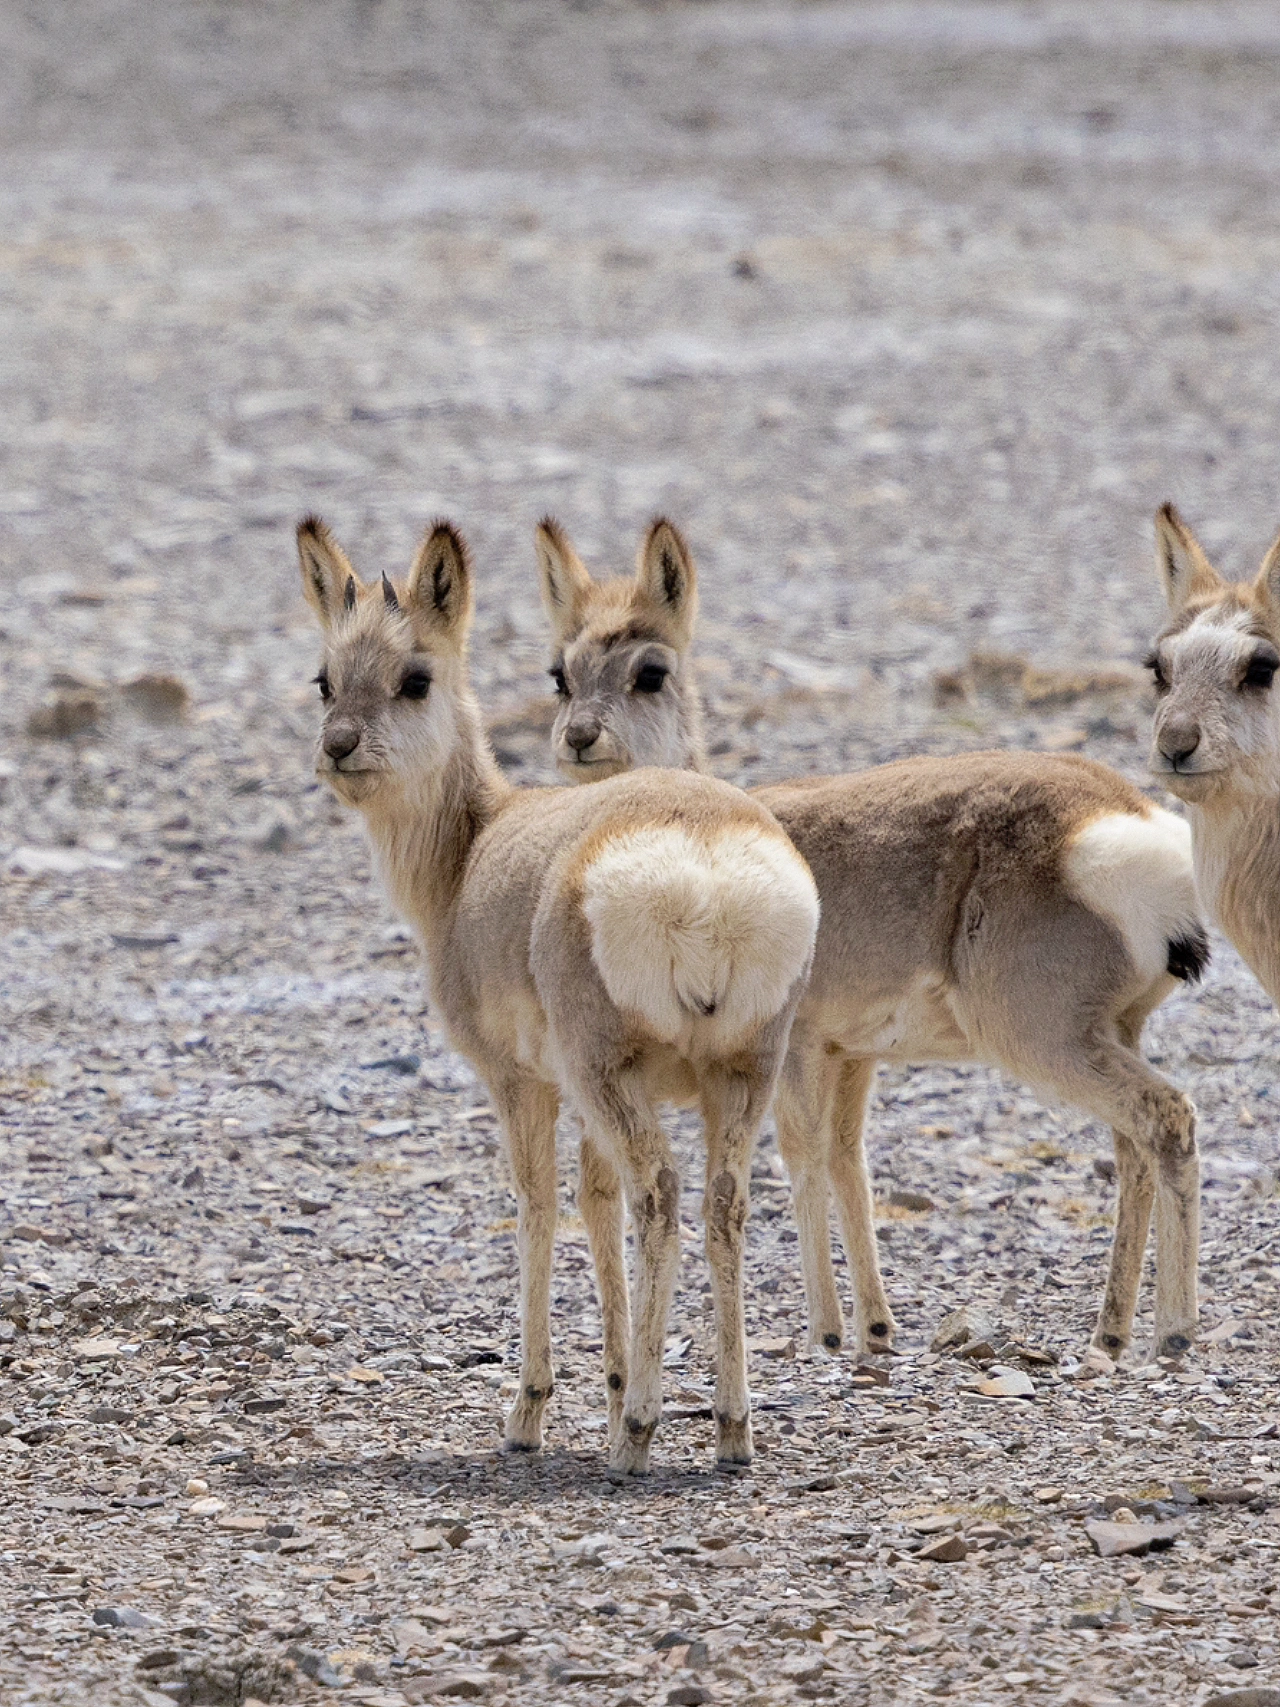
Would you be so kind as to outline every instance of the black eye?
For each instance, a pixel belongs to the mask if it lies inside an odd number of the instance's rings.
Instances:
[[[1276,658],[1267,654],[1256,654],[1246,669],[1241,686],[1259,689],[1270,689],[1280,662]]]
[[[557,695],[563,698],[570,698],[570,693],[566,676],[562,667],[556,666],[549,671]]]
[[[1164,671],[1160,658],[1153,651],[1143,662],[1143,666],[1152,672],[1153,683],[1157,693],[1166,693],[1169,688],[1169,683]]]
[[[639,670],[634,682],[634,690],[646,694],[654,694],[660,692],[670,672],[663,667],[655,664],[645,664]]]
[[[425,671],[417,670],[406,674],[402,681],[399,691],[400,697],[413,700],[422,700],[427,697],[431,684],[431,678]]]
[[[328,702],[332,696],[331,685],[327,673],[323,670],[313,679],[319,690],[321,700]]]

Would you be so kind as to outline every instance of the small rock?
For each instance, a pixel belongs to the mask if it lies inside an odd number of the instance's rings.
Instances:
[[[696,1556],[700,1550],[700,1545],[693,1535],[675,1535],[660,1543],[659,1550],[663,1554],[673,1556]]]
[[[333,1573],[333,1580],[350,1585],[366,1582],[372,1580],[375,1574],[371,1568],[365,1567],[353,1566],[340,1569]]]
[[[972,1306],[962,1306],[945,1317],[930,1342],[930,1351],[939,1352],[966,1345],[976,1340],[995,1340],[998,1332],[994,1322],[986,1312]]]
[[[966,1558],[969,1550],[966,1543],[959,1535],[953,1534],[941,1538],[921,1549],[915,1556],[919,1560],[940,1563],[960,1562]]]
[[[119,690],[121,699],[127,708],[145,721],[157,725],[173,724],[182,720],[190,704],[190,695],[184,683],[174,675],[166,673],[146,672],[122,684]]]
[[[218,1518],[216,1527],[221,1530],[237,1533],[254,1533],[266,1531],[267,1519],[263,1516],[248,1514],[241,1515],[229,1514]]]
[[[913,1212],[922,1213],[933,1210],[936,1206],[935,1201],[925,1194],[920,1192],[902,1189],[896,1189],[890,1193],[888,1201],[890,1206]]]
[[[130,1410],[119,1406],[103,1405],[92,1408],[88,1415],[89,1422],[96,1424],[127,1424],[132,1420],[134,1413]]]
[[[666,1700],[670,1707],[702,1707],[713,1700],[711,1692],[703,1686],[694,1684],[680,1684],[668,1691]]]
[[[366,1071],[387,1070],[407,1077],[416,1074],[421,1066],[421,1057],[413,1052],[389,1056],[361,1064],[361,1068]]]
[[[99,696],[91,690],[73,690],[56,694],[32,711],[27,721],[27,733],[37,739],[64,740],[98,732],[105,708]]]
[[[159,1621],[133,1608],[97,1608],[92,1613],[92,1622],[97,1626],[142,1630],[153,1630],[160,1627]]]
[[[417,1552],[433,1552],[442,1551],[446,1544],[443,1532],[437,1528],[420,1528],[411,1532],[408,1543],[410,1550]]]
[[[984,1396],[995,1398],[1029,1398],[1035,1396],[1036,1390],[1033,1380],[1024,1372],[992,1364],[989,1378],[978,1385],[977,1391]]]
[[[1063,1498],[1064,1490],[1057,1486],[1048,1486],[1034,1490],[1033,1497],[1037,1503],[1048,1505],[1057,1503]]]
[[[225,1502],[215,1496],[196,1498],[188,1507],[189,1515],[199,1518],[216,1516],[225,1509]]]
[[[1203,1707],[1280,1707],[1280,1688],[1263,1686],[1216,1692],[1204,1702]]]
[[[1086,1522],[1085,1531],[1099,1557],[1108,1558],[1129,1554],[1143,1555],[1152,1550],[1163,1550],[1171,1547],[1181,1533],[1182,1525],[1177,1521],[1154,1524],[1145,1524],[1134,1521],[1096,1521]]]
[[[195,1477],[188,1480],[184,1490],[187,1496],[194,1498],[199,1498],[209,1493],[209,1484],[203,1478]]]

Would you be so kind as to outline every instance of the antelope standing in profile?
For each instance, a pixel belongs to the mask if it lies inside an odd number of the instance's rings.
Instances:
[[[318,773],[341,799],[362,811],[389,896],[416,930],[428,964],[431,992],[454,1043],[484,1078],[500,1119],[517,1191],[522,1319],[521,1391],[505,1423],[508,1447],[537,1449],[551,1386],[550,1281],[557,1203],[555,1125],[562,1099],[577,1112],[584,1130],[582,1196],[602,1301],[612,1465],[630,1474],[644,1472],[661,1407],[661,1359],[679,1255],[679,1178],[656,1108],[664,1100],[700,1103],[706,1140],[705,1226],[717,1320],[716,1443],[721,1462],[744,1463],[752,1456],[741,1283],[752,1148],[767,1109],[812,955],[819,906],[811,874],[766,809],[729,785],[679,771],[620,777],[601,790],[517,790],[504,780],[485,741],[467,667],[473,584],[465,542],[447,522],[432,527],[403,581],[363,584],[322,522],[310,517],[297,529],[304,590],[324,629]],[[629,1324],[619,1180],[632,1218],[636,1241],[634,1333]]]
[[[1107,768],[1079,757],[996,752],[898,761],[859,774],[812,778],[753,789],[810,864],[823,904],[812,976],[800,1005],[774,1105],[780,1148],[791,1179],[812,1338],[834,1351],[842,1345],[843,1326],[831,1255],[828,1209],[832,1190],[853,1276],[860,1350],[888,1350],[896,1328],[879,1270],[862,1129],[876,1062],[980,1061],[1057,1094],[1113,1128],[1118,1180],[1117,1214],[1109,1274],[1091,1346],[1115,1361],[1129,1344],[1153,1200],[1156,1223],[1155,1339],[1160,1353],[1179,1354],[1192,1342],[1197,1316],[1198,1166],[1193,1105],[1144,1061],[1137,1047],[1144,1019],[1179,982],[1200,977],[1208,945],[1196,896],[1187,826]],[[587,781],[657,762],[705,770],[700,699],[689,655],[696,615],[695,564],[676,528],[662,519],[649,528],[633,578],[593,580],[558,524],[547,518],[536,537],[544,604],[555,636],[553,675],[561,701],[552,734],[562,776]]]
[[[1274,1001],[1280,1004],[1280,699],[1274,684],[1280,665],[1280,537],[1271,545],[1253,582],[1230,583],[1217,572],[1174,507],[1167,503],[1156,516],[1157,561],[1171,616],[1148,659],[1158,695],[1150,765],[1160,784],[1187,803],[1197,877],[1206,905]]]

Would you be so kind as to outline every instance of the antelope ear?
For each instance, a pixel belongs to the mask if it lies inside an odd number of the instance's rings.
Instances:
[[[1280,535],[1278,535],[1267,552],[1254,583],[1254,592],[1267,602],[1274,612],[1280,612]]]
[[[697,612],[697,592],[696,571],[691,552],[679,531],[666,517],[658,517],[651,524],[640,549],[636,579],[637,588],[646,600],[665,613],[673,626],[676,644],[683,647],[691,641]]]
[[[339,611],[354,608],[359,582],[349,561],[326,525],[318,516],[309,515],[297,527],[297,541],[304,594],[325,628],[330,627]]]
[[[594,585],[592,577],[576,553],[566,533],[556,519],[548,515],[540,521],[535,531],[535,544],[543,606],[558,646],[573,638],[580,627],[586,600]]]
[[[472,580],[469,550],[460,532],[448,521],[439,520],[432,524],[419,547],[409,572],[402,607],[416,621],[449,640],[460,649],[465,643],[470,626],[473,604]]]
[[[1170,609],[1176,615],[1193,596],[1213,596],[1226,585],[1208,560],[1197,540],[1172,503],[1165,503],[1157,513],[1155,520],[1158,571]]]

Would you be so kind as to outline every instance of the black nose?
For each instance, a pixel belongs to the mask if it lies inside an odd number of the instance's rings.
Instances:
[[[326,754],[336,764],[353,752],[359,744],[359,732],[350,725],[337,725],[326,731],[323,741],[323,747]]]
[[[566,743],[576,752],[584,751],[593,745],[600,735],[601,727],[598,722],[572,724],[565,732]]]

